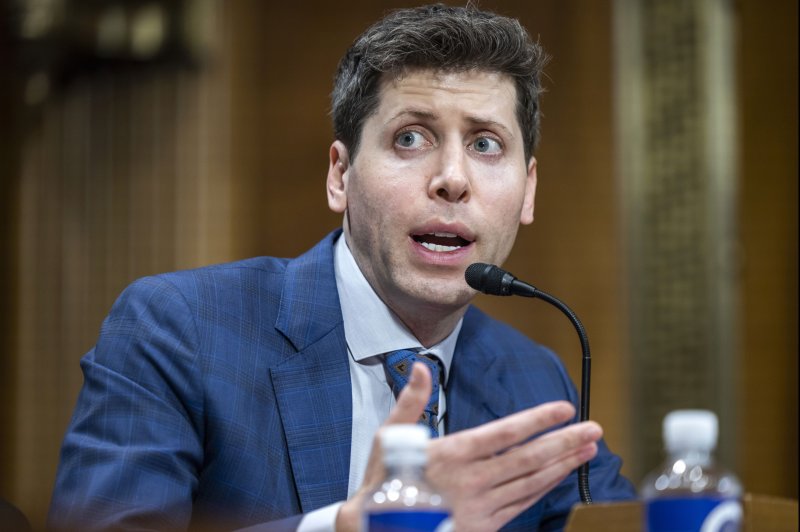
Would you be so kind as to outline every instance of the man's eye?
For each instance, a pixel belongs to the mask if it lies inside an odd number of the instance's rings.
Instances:
[[[490,154],[501,153],[501,147],[500,143],[496,140],[488,137],[480,137],[473,142],[472,146],[474,150],[480,153]]]
[[[404,148],[414,148],[419,147],[423,144],[425,140],[423,136],[419,132],[413,131],[406,131],[399,134],[396,138],[395,143]]]

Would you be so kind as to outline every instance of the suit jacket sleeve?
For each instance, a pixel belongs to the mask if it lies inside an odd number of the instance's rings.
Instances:
[[[629,480],[619,473],[623,462],[619,456],[611,452],[603,439],[598,442],[598,455],[590,462],[589,483],[592,500],[596,502],[607,502],[633,499],[636,495],[635,489]],[[542,500],[542,520],[539,526],[539,532],[563,530],[572,507],[581,503],[578,490],[578,477],[576,469]],[[567,399],[571,401],[579,413],[579,396],[575,387],[561,362],[557,360],[558,372],[568,395]],[[578,421],[578,415],[572,422]]]
[[[205,371],[197,356],[200,342],[195,313],[179,290],[165,277],[153,277],[138,281],[123,292],[104,323],[97,345],[80,361],[85,381],[64,441],[49,516],[49,527],[76,530],[105,529],[139,529],[178,530],[199,524],[193,503],[203,476],[205,430],[204,407]],[[296,526],[300,516],[271,526],[267,523],[262,530],[288,530]]]
[[[578,394],[561,359],[549,349],[533,341],[515,329],[488,316],[472,306],[465,315],[447,390],[449,428],[452,432],[471,428],[550,401],[567,400],[574,404],[578,413],[580,407]],[[561,530],[573,505],[580,503],[576,471],[572,473],[541,499],[502,528],[503,532]],[[619,473],[621,461],[601,440],[598,455],[590,462],[590,488],[594,502],[629,499],[635,496],[632,484]]]

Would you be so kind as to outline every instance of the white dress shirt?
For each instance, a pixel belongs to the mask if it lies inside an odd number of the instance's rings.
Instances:
[[[352,433],[348,493],[351,497],[362,484],[375,433],[387,417],[395,402],[383,363],[384,354],[400,349],[420,350],[435,356],[441,361],[444,368],[443,383],[446,385],[458,336],[463,320],[459,320],[452,333],[441,342],[429,348],[424,348],[416,338],[384,303],[371,287],[357,265],[342,235],[335,244],[334,259],[336,282],[342,313],[349,358],[352,393]],[[297,532],[330,532],[335,530],[335,519],[342,502],[308,513],[301,522]],[[440,393],[439,435],[444,435],[444,420],[446,412],[445,393]]]

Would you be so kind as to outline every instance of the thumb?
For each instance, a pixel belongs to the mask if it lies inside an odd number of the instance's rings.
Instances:
[[[382,427],[392,424],[407,423],[417,423],[430,397],[432,389],[432,380],[430,370],[421,362],[413,363],[410,379],[400,394],[394,407]],[[373,441],[372,449],[363,481],[356,498],[363,499],[366,490],[381,481],[384,475],[384,470],[382,462],[382,454],[380,446],[380,428]]]
[[[430,371],[423,362],[415,362],[412,367],[410,379],[399,395],[395,406],[390,413],[384,425],[404,423],[416,423],[422,414],[430,398],[432,391],[432,379]]]

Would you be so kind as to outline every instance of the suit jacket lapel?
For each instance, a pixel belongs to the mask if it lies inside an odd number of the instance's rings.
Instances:
[[[352,394],[343,323],[335,281],[332,247],[338,232],[334,232],[307,253],[288,263],[276,326],[297,350],[282,363],[271,369],[271,376],[282,421],[296,486],[302,510],[306,512],[347,498],[352,424]]]
[[[451,371],[446,390],[447,408],[446,431],[450,433],[474,427],[507,415],[512,409],[512,397],[500,380],[498,355],[486,327],[481,323],[485,318],[477,309],[470,307],[465,315],[461,332],[456,346]]]

